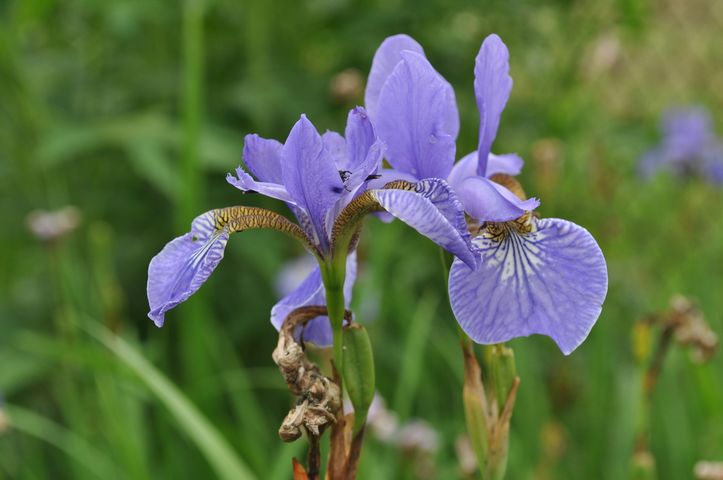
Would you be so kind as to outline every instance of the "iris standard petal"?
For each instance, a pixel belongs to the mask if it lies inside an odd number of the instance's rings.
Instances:
[[[472,217],[481,221],[502,222],[517,219],[527,211],[531,211],[538,207],[540,203],[535,197],[523,201],[506,188],[484,177],[476,176],[465,180],[454,189],[464,206],[465,211]]]
[[[322,139],[324,146],[331,156],[336,166],[337,170],[345,170],[348,162],[348,157],[347,152],[346,141],[342,135],[334,131],[327,131],[322,135]]]
[[[271,323],[278,331],[287,317],[294,309],[305,306],[326,306],[325,292],[319,267],[317,265],[296,289],[277,303],[271,310]],[[333,341],[333,336],[328,316],[320,316],[308,322],[302,331],[298,332],[299,337],[306,341],[311,342],[322,347],[331,345]],[[353,286],[356,279],[357,272],[356,251],[347,256],[346,273],[344,288],[345,304],[348,308],[351,301]]]
[[[243,157],[244,162],[250,172],[261,182],[267,182],[279,184],[282,183],[281,172],[281,152],[283,145],[276,140],[263,138],[255,134],[251,134],[246,136],[244,140]]]
[[[455,255],[468,265],[472,266],[476,265],[477,259],[475,252],[471,244],[462,206],[452,190],[445,181],[438,179],[428,179],[416,183],[413,190],[397,189],[393,188],[373,190],[368,193],[376,200],[383,209]]]
[[[379,98],[378,113],[374,118],[377,134],[387,147],[386,158],[395,169],[412,175],[420,179],[429,178],[446,178],[453,166],[455,155],[455,140],[457,132],[450,129],[445,119],[450,116],[458,116],[453,90],[439,75],[422,55],[408,51],[401,52],[402,60],[396,67],[383,87]]]
[[[382,143],[378,140],[370,119],[365,109],[361,107],[356,107],[349,112],[345,132],[348,161],[343,170],[347,171],[349,176],[345,181],[345,186],[347,191],[353,190],[366,180],[370,175],[375,174],[381,163],[381,156],[383,152]]]
[[[481,176],[489,176],[487,169],[488,156],[491,150],[491,146],[496,136],[501,115],[504,109],[512,88],[512,79],[509,75],[509,51],[498,35],[492,34],[485,39],[475,60],[475,77],[474,86],[477,103],[480,114],[480,123],[477,173]]]
[[[282,150],[282,173],[283,183],[296,205],[307,212],[322,245],[326,245],[328,241],[325,225],[326,214],[329,209],[344,192],[344,186],[331,156],[324,146],[322,139],[310,121],[303,114],[299,121],[294,125]]]
[[[382,87],[397,65],[402,59],[401,52],[406,50],[415,52],[419,54],[424,55],[423,47],[409,36],[404,34],[398,34],[385,39],[375,53],[372,63],[365,92],[365,105],[372,117],[376,119],[377,111],[377,107]]]
[[[599,316],[607,290],[607,271],[603,254],[592,236],[583,228],[573,223],[558,219],[545,219],[536,221],[536,230],[522,235],[508,225],[496,237],[486,232],[472,241],[480,248],[481,260],[478,269],[472,270],[456,259],[452,266],[449,279],[449,293],[453,311],[462,329],[477,343],[492,344],[531,334],[543,334],[552,338],[564,354],[569,354],[583,342]]]
[[[191,232],[176,238],[167,244],[150,262],[148,272],[147,294],[150,308],[149,316],[159,328],[163,325],[165,312],[187,299],[200,288],[214,270],[223,257],[230,232],[226,229],[216,230],[214,211],[209,211],[196,218],[193,222]]]

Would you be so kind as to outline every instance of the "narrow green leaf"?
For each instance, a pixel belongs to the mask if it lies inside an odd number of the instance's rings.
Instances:
[[[102,343],[110,350],[129,368],[139,377],[148,388],[164,405],[171,413],[179,426],[196,445],[209,462],[219,478],[230,480],[242,480],[255,478],[249,468],[236,454],[228,443],[201,412],[180,392],[178,388],[129,344],[121,338],[112,334],[103,327],[89,324],[86,328],[90,334]]]
[[[102,451],[97,449],[90,443],[72,431],[33,411],[11,405],[6,405],[11,427],[16,430],[44,441],[58,448],[99,478],[103,479],[118,478],[128,478],[120,470]]]

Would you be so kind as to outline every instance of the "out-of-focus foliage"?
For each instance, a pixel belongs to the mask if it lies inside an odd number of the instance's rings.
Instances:
[[[641,411],[641,370],[634,357],[631,341],[634,323],[645,313],[665,308],[672,293],[694,297],[715,331],[723,332],[723,191],[698,180],[682,181],[661,175],[646,183],[635,176],[637,158],[657,141],[658,115],[671,104],[702,104],[712,110],[719,134],[723,129],[723,51],[720,47],[723,3],[713,0],[376,1],[310,0],[184,2],[11,0],[0,3],[0,324],[0,390],[10,425],[0,429],[0,478],[206,478],[249,470],[263,479],[290,478],[292,456],[303,457],[303,444],[282,445],[275,432],[292,400],[270,358],[277,337],[267,318],[276,297],[273,285],[283,263],[303,253],[296,244],[271,232],[249,232],[231,240],[225,261],[196,298],[171,312],[160,331],[146,317],[145,281],[148,261],[169,240],[185,231],[194,215],[215,207],[244,203],[282,210],[278,204],[240,193],[225,183],[224,175],[240,163],[243,136],[248,132],[283,139],[300,113],[307,113],[320,128],[340,130],[348,108],[362,102],[363,82],[376,46],[388,35],[406,31],[423,44],[432,63],[455,87],[462,119],[459,156],[475,148],[478,122],[472,91],[472,62],[483,37],[496,31],[510,47],[514,88],[494,151],[520,153],[527,162],[521,179],[528,193],[542,198],[541,215],[566,218],[587,227],[598,240],[609,264],[610,288],[603,314],[586,343],[570,357],[563,357],[548,338],[537,337],[512,341],[522,382],[511,430],[509,478],[625,478],[638,428],[649,419],[651,446],[660,479],[690,478],[696,460],[723,458],[723,358],[700,366],[675,347],[666,360],[649,412]],[[363,451],[361,478],[456,478],[460,472],[453,444],[464,428],[461,394],[462,361],[435,246],[399,223],[387,225],[368,219],[360,249],[360,276],[353,305],[374,343],[378,390],[401,421],[423,417],[439,432],[439,451],[423,461],[371,438]],[[56,240],[41,242],[26,224],[71,204],[81,224]],[[120,333],[130,345],[102,344],[102,327]],[[138,361],[156,366],[151,377],[137,376]]]

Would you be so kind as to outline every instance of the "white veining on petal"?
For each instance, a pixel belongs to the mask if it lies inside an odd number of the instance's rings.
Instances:
[[[454,312],[463,329],[478,343],[498,343],[517,337],[538,333],[551,336],[565,353],[569,353],[584,340],[598,317],[607,291],[607,272],[603,255],[593,238],[585,229],[567,221],[556,219],[532,220],[532,232],[520,232],[514,223],[497,224],[472,241],[480,249],[481,261],[479,268],[473,271],[456,261],[450,273],[450,296]]]

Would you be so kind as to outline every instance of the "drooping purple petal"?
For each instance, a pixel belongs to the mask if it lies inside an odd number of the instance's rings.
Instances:
[[[365,105],[371,116],[376,119],[377,113],[377,107],[381,91],[387,79],[391,74],[397,65],[402,60],[401,51],[411,51],[419,54],[424,55],[423,47],[409,36],[404,34],[398,34],[385,39],[375,53],[367,82],[365,93]]]
[[[422,55],[408,51],[401,52],[402,59],[388,78],[380,94],[377,114],[374,119],[377,134],[387,147],[386,158],[395,169],[412,175],[419,179],[430,178],[446,178],[453,166],[455,155],[455,142],[457,131],[448,125],[448,118],[458,116],[453,91]]]
[[[294,309],[304,306],[326,306],[326,301],[324,288],[319,267],[317,265],[296,289],[277,303],[271,310],[271,323],[278,331],[287,317]],[[309,321],[302,331],[298,332],[300,338],[304,340],[323,347],[331,345],[334,341],[328,316],[321,316]],[[348,308],[351,301],[353,286],[356,279],[357,271],[356,252],[352,252],[347,258],[346,275],[344,287],[345,303]]]
[[[306,116],[302,115],[300,120],[294,125],[282,149],[282,179],[285,186],[295,204],[307,212],[323,248],[328,241],[325,225],[326,213],[344,192],[344,187],[333,159],[325,148],[321,137]]]
[[[520,217],[527,211],[531,211],[538,207],[540,203],[535,197],[523,201],[506,188],[486,178],[476,176],[467,179],[460,183],[455,190],[467,213],[476,220],[499,222],[513,220]]]
[[[260,182],[265,182],[278,184],[282,183],[281,170],[281,152],[283,145],[276,140],[263,138],[255,134],[251,134],[246,136],[244,140],[243,159],[248,169],[256,178]]]
[[[428,179],[416,183],[414,190],[385,189],[372,190],[371,194],[387,212],[391,214],[455,255],[468,265],[472,266],[476,265],[477,257],[471,244],[461,204],[450,187],[445,181],[438,179]]]
[[[480,131],[479,136],[477,173],[481,176],[488,176],[487,163],[492,144],[496,136],[499,125],[500,118],[511,92],[513,82],[509,74],[509,53],[506,46],[496,34],[492,34],[485,39],[475,60],[475,79],[474,86],[477,103],[480,114]]]
[[[170,242],[151,260],[148,271],[147,293],[150,310],[148,315],[159,328],[163,325],[165,312],[187,299],[200,288],[214,270],[223,257],[229,234],[228,229],[216,230],[214,212],[210,210],[193,220],[191,232],[176,238]]]
[[[456,259],[450,271],[449,291],[452,308],[461,327],[475,342],[485,344],[501,343],[517,337],[539,334],[547,335],[555,341],[564,354],[569,354],[584,341],[598,317],[607,291],[607,271],[603,254],[592,236],[583,228],[565,220],[546,219],[537,221],[536,232],[522,235],[510,232],[500,241],[484,235],[472,240],[479,247],[482,258],[478,268],[474,271]]]

